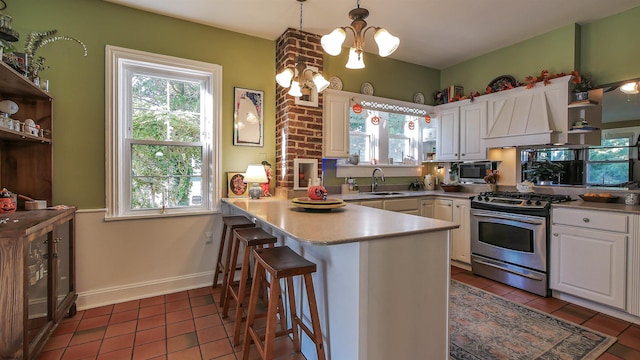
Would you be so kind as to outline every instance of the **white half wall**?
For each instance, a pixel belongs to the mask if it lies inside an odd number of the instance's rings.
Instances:
[[[156,219],[142,219],[104,222],[105,210],[79,210],[76,215],[76,287],[78,295],[77,306],[80,310],[211,285],[218,251],[222,224],[220,213],[208,215],[171,217]]]

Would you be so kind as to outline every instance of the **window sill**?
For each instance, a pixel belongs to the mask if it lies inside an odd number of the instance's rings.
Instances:
[[[106,215],[103,221],[110,221],[133,220],[144,220],[164,218],[168,218],[189,216],[193,216],[210,215],[220,213],[220,209],[215,210],[197,211],[192,212],[188,212],[157,214],[149,214],[149,213],[138,215]]]

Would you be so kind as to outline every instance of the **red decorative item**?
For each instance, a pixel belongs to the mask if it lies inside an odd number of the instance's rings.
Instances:
[[[376,116],[373,116],[371,119],[371,123],[374,125],[379,125],[380,123],[380,119],[381,121],[380,117]]]
[[[353,112],[357,114],[359,114],[361,113],[363,109],[361,105],[359,104],[354,104],[352,107]]]
[[[408,126],[409,130],[413,130],[415,129],[415,125],[413,121],[410,121],[408,124]]]
[[[429,124],[431,123],[431,119],[430,115],[426,115],[425,117],[425,121],[428,125]]]
[[[326,200],[328,195],[328,193],[326,189],[322,186],[310,186],[308,190],[308,195],[309,199],[314,200]]]
[[[16,203],[11,196],[11,193],[5,188],[0,191],[0,213],[11,213],[16,211],[17,205]]]

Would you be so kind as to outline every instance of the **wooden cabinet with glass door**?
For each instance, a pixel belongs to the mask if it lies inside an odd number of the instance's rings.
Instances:
[[[75,242],[75,207],[63,210],[48,210],[20,211],[3,215],[0,236],[0,259],[2,259],[2,271],[0,278],[0,359],[35,359],[57,324],[67,315],[71,316],[75,315],[76,309],[75,303],[77,296],[75,286],[74,248]]]

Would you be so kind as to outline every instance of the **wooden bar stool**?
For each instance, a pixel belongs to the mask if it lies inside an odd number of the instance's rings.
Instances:
[[[305,259],[286,246],[253,250],[256,262],[254,277],[248,309],[247,320],[243,342],[242,360],[248,360],[251,341],[255,343],[262,360],[272,359],[275,341],[275,337],[292,334],[295,352],[301,352],[300,330],[304,331],[315,344],[318,359],[326,359],[319,319],[313,283],[311,274],[316,271],[316,264]],[[255,328],[256,310],[261,281],[260,276],[267,282],[266,273],[270,274],[268,308],[267,313],[266,332],[263,343]],[[308,301],[313,331],[309,329],[298,316],[296,310],[293,282],[293,276],[303,275]],[[280,324],[286,328],[286,319],[282,318],[282,313],[278,307],[282,307],[280,279],[286,279],[286,289],[289,301],[289,311],[292,327],[276,333],[277,313],[281,314]]]
[[[243,308],[248,288],[247,283],[250,277],[250,257],[253,249],[262,249],[265,245],[271,246],[277,242],[277,238],[261,229],[262,228],[246,228],[234,230],[233,251],[229,268],[226,295],[222,312],[222,317],[227,318],[231,299],[235,300],[236,304],[236,311],[233,341],[234,346],[239,344],[240,331],[242,322],[244,318]],[[238,257],[241,246],[243,250],[243,258],[241,266],[241,274],[237,291],[234,287],[233,281],[235,274]]]
[[[223,276],[223,280],[221,285],[220,306],[224,305],[225,294],[227,285],[226,283],[227,279],[226,275],[228,271],[231,255],[232,244],[228,247],[226,256],[223,263],[223,255],[227,240],[227,233],[231,242],[233,239],[233,230],[240,228],[244,228],[255,227],[255,224],[251,220],[244,216],[225,216],[221,219],[223,220],[223,225],[216,265],[212,287],[215,288],[218,286],[218,278],[221,273]]]

